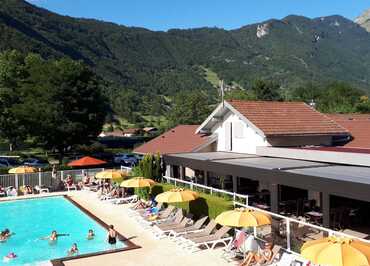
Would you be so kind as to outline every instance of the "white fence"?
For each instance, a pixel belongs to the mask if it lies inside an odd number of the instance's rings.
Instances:
[[[34,187],[35,185],[51,187],[55,184],[57,180],[64,179],[68,175],[72,175],[75,182],[80,181],[84,175],[85,171],[89,175],[96,175],[94,174],[101,171],[105,168],[95,168],[93,169],[88,169],[70,170],[58,171],[56,176],[54,179],[51,171],[47,172],[42,172],[22,174],[12,174],[0,175],[0,185],[3,187],[7,187],[12,186],[18,189],[19,187],[27,185]]]

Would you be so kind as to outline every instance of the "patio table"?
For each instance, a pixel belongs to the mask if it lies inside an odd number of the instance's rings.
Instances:
[[[344,233],[355,237],[364,239],[368,237],[369,235],[364,233],[358,232],[350,229],[346,229],[342,231]]]
[[[270,209],[270,206],[263,204],[253,204],[253,206],[254,206],[261,209],[266,210]]]
[[[306,217],[307,215],[308,217],[313,223],[320,224],[321,219],[322,221],[323,214],[319,212],[313,211],[312,211],[305,213]]]

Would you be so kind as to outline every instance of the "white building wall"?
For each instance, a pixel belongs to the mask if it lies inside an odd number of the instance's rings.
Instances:
[[[240,153],[256,154],[256,146],[270,146],[270,144],[249,125],[245,121],[241,120],[238,116],[231,112],[228,112],[224,117],[222,122],[217,123],[212,129],[212,133],[216,133],[218,135],[217,146],[217,151],[229,151]],[[225,140],[226,135],[225,131],[226,127],[226,123],[232,123],[232,150],[227,150],[226,139]],[[243,133],[242,136],[237,136],[236,124],[240,124]]]

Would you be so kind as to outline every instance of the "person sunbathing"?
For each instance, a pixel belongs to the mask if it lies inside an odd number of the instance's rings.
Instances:
[[[0,196],[5,196],[5,190],[0,184]]]
[[[245,259],[239,266],[249,266],[257,263],[262,264],[264,264],[271,260],[273,254],[272,250],[273,244],[268,242],[264,244],[264,248],[257,253],[251,252],[249,252]]]
[[[32,194],[33,192],[32,188],[28,185],[26,185],[24,189],[24,194]]]
[[[67,186],[71,187],[73,184],[73,179],[71,175],[68,175],[66,181],[64,182],[68,185]]]
[[[79,251],[76,243],[74,243],[68,252],[68,254],[69,256],[76,255],[80,252]]]
[[[94,239],[95,235],[93,230],[91,229],[89,229],[87,237],[87,240],[91,240]]]

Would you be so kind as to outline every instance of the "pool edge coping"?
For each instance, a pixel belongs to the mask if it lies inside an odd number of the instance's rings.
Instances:
[[[96,252],[85,254],[54,259],[50,260],[51,264],[54,266],[64,266],[64,261],[76,260],[86,258],[97,256],[110,254],[127,251],[142,248],[141,246],[137,245],[117,231],[117,233],[119,241],[126,243],[126,247],[117,249],[104,251]],[[67,195],[62,195],[63,199],[64,198],[70,202],[75,206],[81,210],[84,214],[88,216],[101,226],[107,230],[109,229],[109,225],[102,220],[84,207],[80,204]]]

